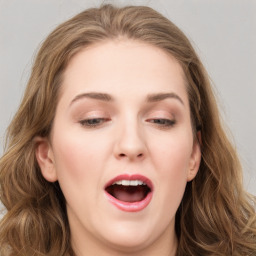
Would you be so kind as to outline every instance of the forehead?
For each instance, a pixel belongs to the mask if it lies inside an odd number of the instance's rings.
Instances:
[[[181,66],[175,58],[160,48],[144,43],[131,40],[123,39],[119,40],[108,41],[92,45],[77,53],[70,61],[64,73],[62,89],[63,96],[75,96],[75,94],[92,91],[97,91],[106,92],[112,94],[121,94],[124,92],[127,96],[130,94],[138,95],[148,93],[155,93],[171,91],[181,94],[185,97],[186,91],[184,73]]]

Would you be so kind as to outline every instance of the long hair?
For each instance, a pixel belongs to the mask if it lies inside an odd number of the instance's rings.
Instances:
[[[70,232],[67,217],[64,197],[57,182],[53,183],[47,182],[42,176],[35,157],[35,136],[49,136],[54,118],[57,103],[60,96],[63,73],[70,59],[81,50],[93,44],[119,38],[123,38],[140,41],[157,47],[173,56],[178,60],[184,71],[194,134],[200,130],[202,158],[200,167],[196,178],[187,184],[184,196],[176,215],[176,230],[178,241],[177,256],[186,255],[196,256],[201,255],[256,255],[256,228],[255,199],[244,191],[242,183],[242,170],[235,150],[226,135],[222,126],[216,102],[207,73],[186,36],[170,21],[157,12],[148,7],[139,6],[132,6],[117,8],[110,5],[104,5],[99,8],[88,9],[62,24],[53,31],[43,43],[36,57],[23,99],[17,112],[7,131],[5,152],[0,161],[0,198],[7,210],[6,214],[0,222],[0,255],[48,255],[74,255],[70,241]]]

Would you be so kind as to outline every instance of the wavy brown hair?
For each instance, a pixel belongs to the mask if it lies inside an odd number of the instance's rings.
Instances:
[[[197,130],[201,130],[201,143],[202,159],[199,171],[195,179],[187,184],[185,193],[176,215],[176,231],[179,243],[176,256],[187,255],[195,256],[204,255],[224,256],[231,255],[256,255],[256,228],[255,199],[244,191],[242,184],[242,171],[236,152],[226,136],[221,123],[217,106],[207,73],[186,36],[170,21],[149,7],[137,6],[130,6],[122,8],[117,8],[110,5],[104,5],[99,8],[88,9],[62,24],[51,33],[42,45],[36,57],[30,78],[21,104],[7,131],[6,147],[5,152],[0,161],[0,198],[8,211],[0,222],[0,256],[13,255],[17,256],[32,255],[62,256],[74,255],[70,241],[70,232],[66,213],[65,200],[58,183],[50,183],[43,178],[35,157],[35,146],[34,137],[39,136],[49,136],[54,118],[61,87],[64,70],[72,57],[78,52],[92,44],[121,37],[146,43],[158,47],[175,57],[183,68],[185,74],[187,91],[189,99],[192,123],[195,134]]]

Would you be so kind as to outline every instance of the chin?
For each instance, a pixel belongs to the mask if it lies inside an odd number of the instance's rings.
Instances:
[[[109,237],[107,242],[109,247],[110,244],[112,248],[118,251],[125,253],[125,252],[129,253],[136,252],[142,250],[148,246],[149,246],[150,242],[148,238],[142,236],[138,236],[138,234],[134,234],[128,235],[130,234],[125,234],[122,236],[119,234]]]
[[[148,227],[144,227],[144,228],[140,225],[138,225],[138,222],[133,223],[129,223],[129,222],[124,223],[120,223],[112,226],[111,230],[109,230],[103,234],[105,242],[106,243],[115,249],[121,252],[133,252],[142,250],[150,245],[157,238],[152,234],[158,234],[152,228]]]

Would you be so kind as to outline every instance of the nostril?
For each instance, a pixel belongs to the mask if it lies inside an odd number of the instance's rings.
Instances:
[[[122,158],[127,156],[129,156],[123,153],[121,153],[120,152],[119,157],[123,157]],[[144,154],[142,153],[141,153],[137,155],[138,158],[142,158]]]

